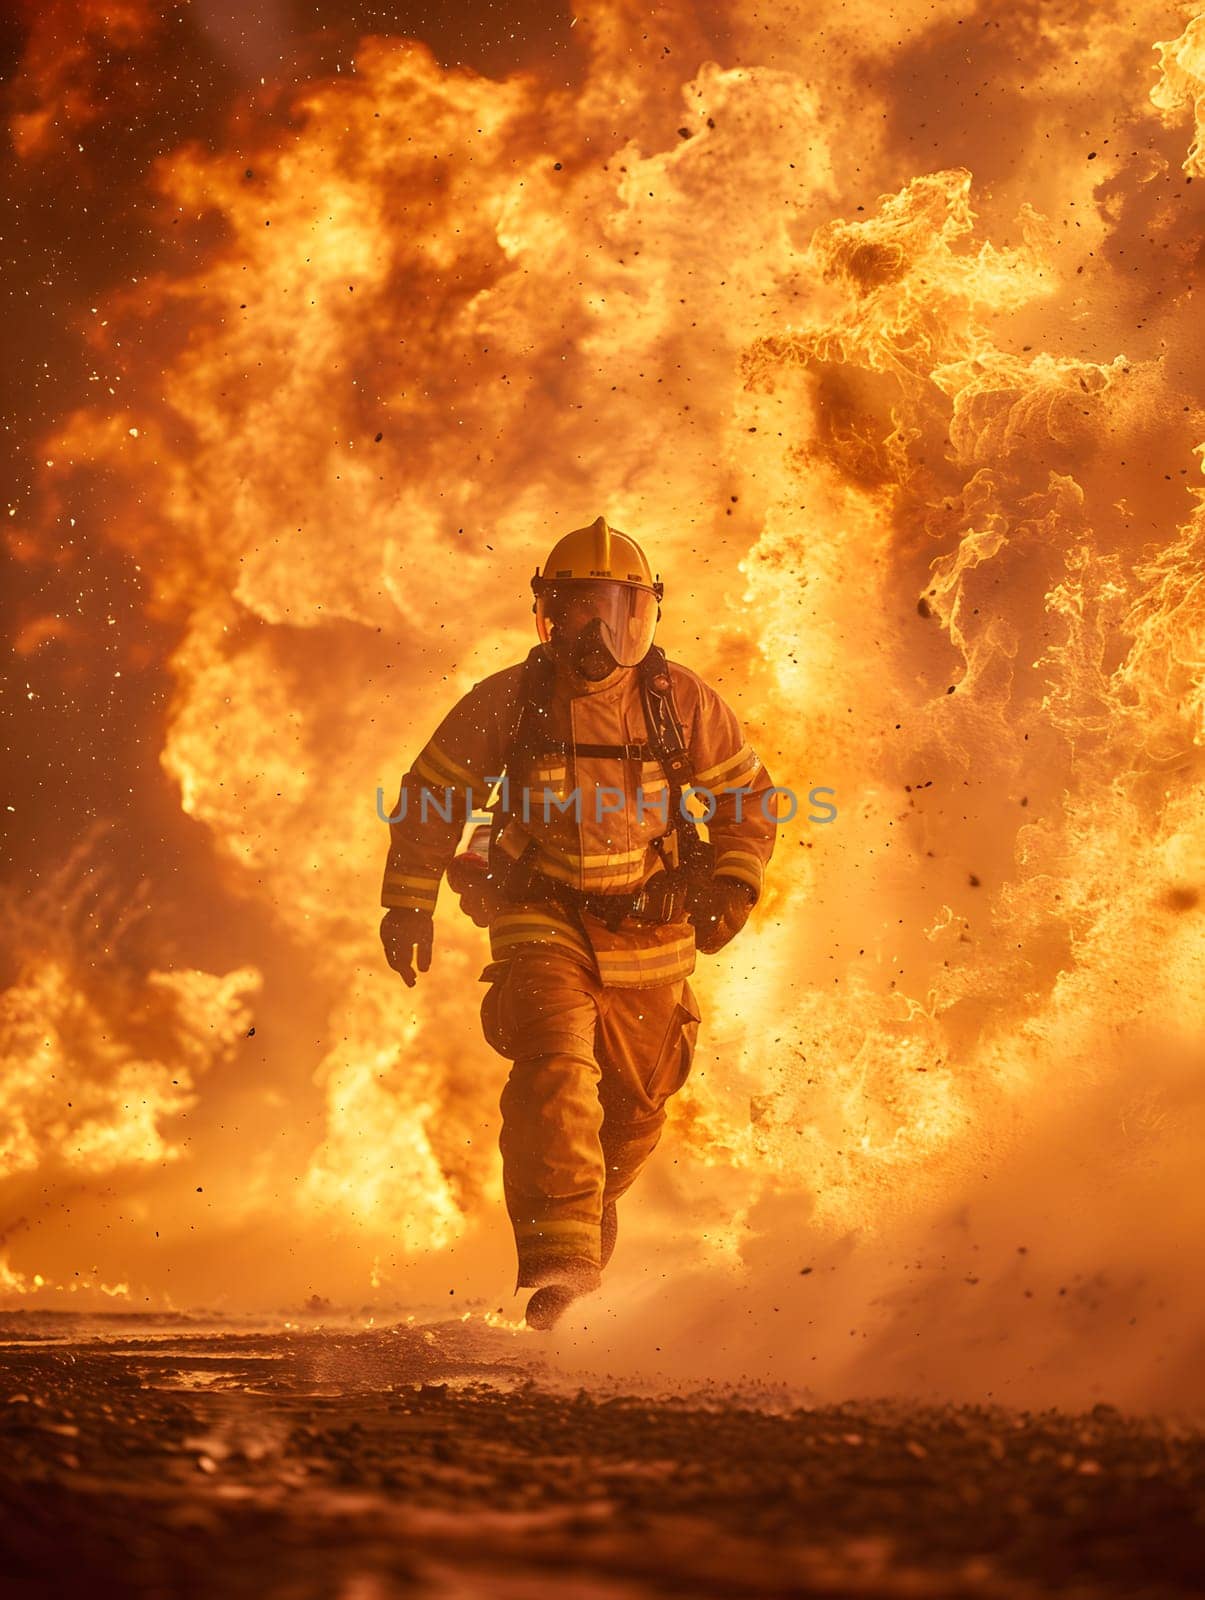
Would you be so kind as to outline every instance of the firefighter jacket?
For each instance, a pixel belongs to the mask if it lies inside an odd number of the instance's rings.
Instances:
[[[598,684],[556,673],[546,723],[555,751],[534,757],[500,783],[523,692],[524,664],[519,662],[477,683],[446,716],[405,775],[390,824],[391,838],[381,897],[383,906],[434,911],[441,876],[456,853],[466,820],[494,794],[498,849],[507,857],[526,856],[544,875],[578,890],[615,894],[636,889],[673,860],[674,831],[667,780],[659,762],[635,755],[580,754],[575,746],[647,746],[639,669],[620,667]],[[745,740],[735,714],[714,690],[687,666],[669,662],[673,701],[682,726],[699,805],[711,813],[707,826],[716,874],[736,878],[758,895],[775,842],[775,791],[760,759]],[[532,944],[552,947],[572,956],[612,987],[644,987],[671,982],[695,970],[694,931],[686,919],[659,925],[626,917],[614,931],[590,914],[546,900],[508,904],[492,917],[489,928],[492,961],[481,977],[492,979],[519,950]]]

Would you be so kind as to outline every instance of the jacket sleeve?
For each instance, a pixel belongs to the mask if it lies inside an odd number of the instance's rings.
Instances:
[[[720,695],[701,679],[695,678],[696,706],[688,736],[688,749],[694,767],[693,788],[704,791],[698,798],[711,814],[707,831],[714,850],[713,874],[739,880],[761,896],[765,868],[773,852],[776,836],[776,797],[772,780],[757,754],[746,740],[737,717]]]
[[[469,814],[485,805],[493,786],[486,779],[499,776],[509,727],[505,702],[495,679],[479,683],[447,714],[403,778],[396,807],[389,818],[390,842],[380,899],[383,906],[434,912],[440,879],[454,855]]]

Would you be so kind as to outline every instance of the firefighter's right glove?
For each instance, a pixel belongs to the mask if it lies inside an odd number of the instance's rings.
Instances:
[[[696,947],[704,954],[716,953],[731,941],[743,927],[748,918],[756,897],[751,887],[742,881],[720,876],[693,886],[691,893],[690,918],[694,926]]]
[[[409,988],[416,984],[416,972],[426,972],[430,966],[433,942],[433,916],[428,912],[402,908],[389,908],[380,924],[380,935],[389,966],[399,974]]]

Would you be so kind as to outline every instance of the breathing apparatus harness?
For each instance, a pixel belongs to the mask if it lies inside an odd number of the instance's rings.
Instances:
[[[517,718],[511,730],[504,760],[505,773],[512,777],[529,770],[533,762],[548,755],[658,762],[666,778],[670,823],[667,833],[653,841],[665,865],[643,885],[618,894],[582,891],[550,877],[535,866],[539,843],[532,838],[518,858],[509,857],[499,848],[503,826],[493,805],[488,856],[489,874],[505,900],[515,902],[554,901],[572,914],[587,913],[615,931],[626,917],[660,924],[682,919],[692,906],[692,888],[710,881],[714,853],[682,806],[683,791],[691,784],[693,773],[664,651],[653,644],[637,667],[648,740],[621,744],[576,743],[553,737],[548,730],[555,664],[543,646],[535,646],[524,663]]]

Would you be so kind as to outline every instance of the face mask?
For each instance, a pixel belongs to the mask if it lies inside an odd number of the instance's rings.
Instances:
[[[572,647],[571,661],[576,672],[587,681],[599,681],[608,676],[619,664],[603,641],[602,623],[596,616],[582,629]]]
[[[538,596],[536,610],[538,636],[566,660],[575,661],[583,644],[587,655],[598,656],[600,650],[607,653],[613,666],[635,666],[643,659],[652,643],[658,612],[657,598],[652,590],[612,581],[552,583]]]

